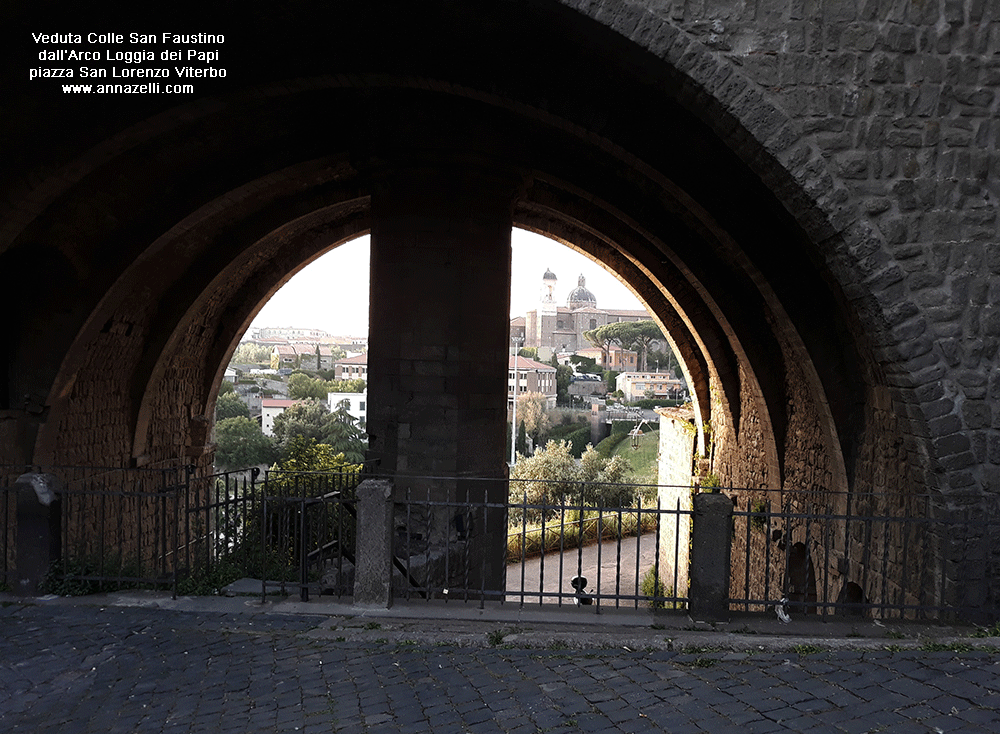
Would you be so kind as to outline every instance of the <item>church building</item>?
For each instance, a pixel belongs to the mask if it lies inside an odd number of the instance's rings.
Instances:
[[[598,309],[596,296],[586,287],[585,277],[581,274],[576,287],[570,290],[563,307],[556,302],[557,276],[548,268],[542,277],[540,300],[537,309],[527,312],[524,318],[524,347],[537,347],[539,359],[546,360],[554,353],[573,353],[591,346],[584,336],[584,332],[614,322],[647,320],[651,318],[646,310],[611,309]],[[512,332],[519,329],[521,319],[513,319]]]

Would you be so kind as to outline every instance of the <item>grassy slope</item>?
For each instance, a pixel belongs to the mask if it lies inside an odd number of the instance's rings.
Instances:
[[[637,484],[657,484],[658,478],[657,460],[659,433],[655,431],[647,431],[639,437],[639,448],[634,450],[631,446],[631,440],[627,438],[615,448],[613,454],[623,456],[630,464],[633,470],[633,481]]]

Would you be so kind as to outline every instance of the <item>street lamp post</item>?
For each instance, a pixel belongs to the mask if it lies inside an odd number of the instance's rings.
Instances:
[[[524,337],[516,336],[511,337],[514,362],[514,383],[512,407],[512,418],[511,449],[510,466],[512,469],[516,461],[516,447],[517,425],[516,417],[519,386],[519,375],[517,363],[520,346],[524,341]]]

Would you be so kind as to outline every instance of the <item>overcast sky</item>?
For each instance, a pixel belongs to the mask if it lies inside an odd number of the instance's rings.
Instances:
[[[320,329],[339,336],[365,336],[368,330],[369,238],[365,236],[345,244],[321,257],[301,271],[264,306],[253,322],[254,327],[271,327],[290,326]],[[548,267],[558,276],[556,299],[562,305],[581,274],[585,276],[587,288],[595,294],[599,308],[639,309],[643,307],[626,287],[598,264],[555,241],[523,230],[515,229],[512,236],[512,275],[511,316],[519,316],[534,308],[538,301],[542,276]]]

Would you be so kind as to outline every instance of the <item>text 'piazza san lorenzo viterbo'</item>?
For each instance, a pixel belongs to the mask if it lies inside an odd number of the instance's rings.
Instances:
[[[29,68],[29,80],[52,78],[95,80],[104,79],[169,78],[188,79],[223,78],[227,76],[227,69],[218,65],[223,59],[224,34],[159,32],[155,33],[31,33],[34,43],[40,46],[37,56],[38,63]],[[140,91],[157,92],[155,86]],[[191,87],[184,90],[190,94]]]

